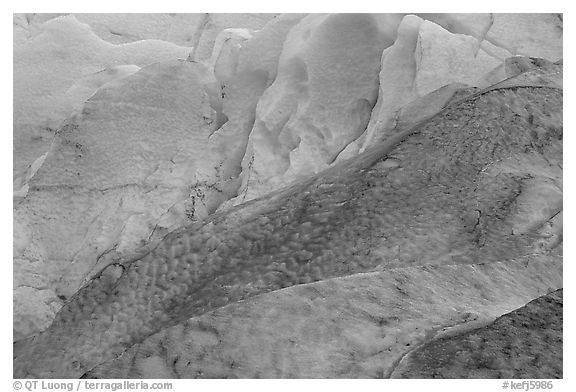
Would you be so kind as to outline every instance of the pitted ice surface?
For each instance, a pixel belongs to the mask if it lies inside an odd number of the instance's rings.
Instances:
[[[554,88],[518,87],[486,91],[455,103],[428,121],[382,142],[357,157],[301,182],[172,233],[144,257],[125,266],[120,275],[116,265],[111,273],[103,272],[70,299],[47,330],[27,340],[15,344],[14,377],[79,377],[99,364],[112,359],[154,333],[233,302],[295,285],[376,270],[431,265],[489,263],[542,253],[558,252],[556,248],[544,249],[533,247],[539,234],[534,230],[518,234],[513,233],[520,210],[515,203],[530,178],[541,177],[561,187],[561,171],[553,171],[554,147],[561,143],[562,133],[561,111],[562,91]],[[537,172],[527,164],[523,171],[492,173],[488,168],[517,155],[543,168]],[[531,115],[515,109],[522,104],[531,106]],[[522,203],[538,202],[538,193],[531,193],[536,200],[524,199]],[[382,164],[392,158],[395,165]]]

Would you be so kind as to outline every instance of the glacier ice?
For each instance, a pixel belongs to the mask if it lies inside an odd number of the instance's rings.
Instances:
[[[91,272],[99,269],[108,262],[133,258],[137,249],[150,246],[169,231],[195,219],[204,217],[218,206],[202,206],[203,195],[198,188],[203,182],[218,190],[218,180],[213,163],[217,157],[209,147],[209,136],[216,128],[216,111],[212,108],[209,87],[215,81],[204,65],[175,59],[171,62],[156,63],[99,90],[85,104],[81,112],[68,120],[58,132],[42,165],[30,180],[28,194],[16,207],[15,220],[31,231],[43,250],[42,262],[54,266],[51,270],[38,272],[49,278],[51,290],[60,295],[70,296]],[[30,259],[20,252],[15,252],[17,263],[28,263]]]
[[[302,19],[288,34],[279,59],[277,77],[258,102],[254,127],[250,134],[247,150],[242,163],[243,171],[243,183],[241,191],[244,199],[250,199],[307,173],[314,173],[329,166],[344,147],[364,131],[377,97],[378,59],[383,48],[382,36],[374,17],[370,15],[311,15]]]
[[[138,67],[169,59],[186,58],[191,49],[166,42],[150,40],[120,45],[114,45],[102,40],[93,33],[89,26],[81,23],[72,16],[63,16],[51,19],[37,27],[35,34],[14,47],[14,189],[17,190],[24,186],[24,173],[35,160],[46,152],[55,132],[66,118],[72,114],[95,90],[89,91],[92,87],[96,89],[105,82],[129,74],[127,66]]]
[[[542,80],[561,85],[563,75],[525,71],[549,67],[562,57],[562,19],[551,14],[233,14],[78,14],[15,14],[14,21],[14,142],[15,310],[14,328],[20,338],[46,328],[64,301],[107,263],[131,261],[142,256],[170,231],[271,192],[361,154],[399,129],[434,115],[454,99],[522,73],[528,85]],[[557,202],[561,194],[554,176],[534,180],[534,197],[549,197]],[[542,205],[530,215],[521,198],[518,207],[532,222],[551,213]],[[527,228],[519,223],[518,232]]]
[[[530,235],[517,234],[511,229],[523,226],[524,209],[539,209],[544,215],[533,217],[546,233],[557,215],[553,209],[541,209],[540,198],[550,195],[531,191],[534,179],[562,181],[557,163],[562,136],[562,90],[553,86],[526,86],[520,77],[520,85],[497,86],[455,101],[420,127],[409,127],[354,158],[282,190],[168,234],[154,250],[126,265],[113,265],[86,284],[58,314],[55,323],[33,339],[16,342],[15,374],[20,377],[81,376],[155,333],[229,304],[234,305],[251,297],[273,291],[279,303],[290,290],[278,289],[323,280],[331,291],[341,285],[344,276],[381,269],[394,271],[385,280],[395,294],[393,302],[420,294],[424,288],[438,293],[427,278],[409,279],[415,275],[437,273],[441,280],[453,275],[454,281],[436,286],[467,293],[467,300],[479,294],[482,302],[501,308],[517,297],[519,288],[525,289],[528,298],[561,284],[561,259],[556,238],[534,236],[537,226],[530,230]],[[358,302],[359,307],[381,302],[376,285],[358,286],[363,280],[352,280],[355,287],[370,297]],[[419,342],[393,327],[391,347],[400,355],[406,350],[402,343]],[[441,326],[452,321],[451,317],[469,319],[470,311],[464,309],[441,317]],[[496,284],[490,293],[476,289],[498,281],[509,282],[518,278],[515,286]],[[427,308],[428,301],[409,301],[401,309]],[[312,298],[321,304],[324,296],[312,288]],[[420,333],[427,334],[431,325],[419,321]],[[527,161],[520,173],[514,163],[520,159]],[[328,312],[323,320],[330,324],[334,313]],[[281,320],[294,320],[288,311]],[[342,335],[350,331],[347,327],[337,333]],[[511,169],[504,172],[503,162]],[[526,198],[518,198],[527,189]],[[335,295],[336,304],[343,296]],[[352,352],[369,354],[353,348]]]

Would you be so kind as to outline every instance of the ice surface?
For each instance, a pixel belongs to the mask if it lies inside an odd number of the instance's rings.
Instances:
[[[70,119],[58,133],[42,166],[31,180],[29,194],[17,207],[16,220],[43,246],[44,254],[40,261],[54,266],[51,270],[40,272],[51,281],[49,288],[59,294],[70,296],[90,272],[101,269],[107,262],[131,259],[142,245],[151,245],[169,230],[205,216],[217,207],[201,189],[201,185],[224,192],[218,185],[218,177],[213,163],[225,160],[209,147],[209,137],[216,127],[217,112],[212,108],[209,86],[214,83],[211,73],[203,65],[176,60],[145,67],[138,72],[100,89],[85,105],[81,113]],[[23,264],[31,261],[23,252],[17,251],[14,256]]]
[[[249,71],[262,70],[267,73],[267,87],[275,80],[278,67],[278,63],[288,32],[307,15],[303,14],[283,14],[269,21],[260,31],[254,32],[251,39],[243,43],[239,56],[238,63],[238,73]]]
[[[58,310],[82,284],[109,263],[139,260],[170,231],[211,217],[216,210],[226,212],[230,207],[297,183],[371,149],[405,129],[434,116],[447,105],[515,75],[515,79],[498,85],[547,86],[562,89],[562,65],[551,63],[562,58],[562,17],[550,14],[372,14],[181,14],[14,14],[14,329],[17,340],[48,327]],[[488,175],[534,176],[523,183],[522,194],[515,198],[510,220],[503,222],[520,237],[539,232],[541,246],[562,246],[562,185],[561,144],[546,152],[549,163],[528,154],[513,154],[487,170]],[[537,117],[534,138],[547,137],[543,129],[561,129],[562,118],[557,114]],[[475,211],[468,211],[461,217],[467,228],[479,219]],[[445,156],[423,157],[429,165],[444,165]],[[517,117],[528,118],[527,109],[509,105]],[[387,171],[399,167],[398,159],[389,159]],[[432,246],[417,234],[419,247]],[[491,180],[482,186],[502,189]]]
[[[326,325],[334,325],[333,318],[343,320],[335,308],[345,297],[333,291],[340,287],[351,294],[360,307],[383,303],[381,297],[393,300],[376,312],[398,317],[390,326],[390,342],[380,342],[401,356],[408,344],[420,341],[436,328],[431,320],[437,320],[439,328],[467,322],[475,308],[482,317],[499,315],[492,310],[506,311],[529,298],[561,286],[561,228],[553,235],[543,234],[561,223],[555,210],[541,207],[562,181],[558,150],[562,142],[562,91],[554,86],[510,86],[491,89],[457,101],[417,128],[409,127],[352,159],[280,191],[168,234],[157,247],[131,264],[110,266],[81,289],[65,306],[51,326],[33,339],[16,343],[15,374],[19,377],[80,377],[98,365],[108,361],[157,332],[226,305],[275,291],[272,302],[281,306],[290,297],[288,287],[325,280],[326,294],[313,288],[308,291],[327,312],[314,311]],[[344,358],[370,356],[370,332],[378,325],[367,321],[359,331],[353,319],[364,320],[358,314],[331,336],[350,336],[353,342],[342,348]],[[354,278],[351,284],[331,279],[377,270],[391,271],[382,284],[372,282],[360,287]],[[428,304],[435,300],[441,310],[446,298],[456,298],[460,291],[472,306],[456,312],[429,312]],[[286,324],[306,319],[306,306],[296,305],[305,313],[284,312],[282,317],[270,318]],[[246,342],[276,328],[267,321],[254,327]],[[377,360],[357,374],[372,374],[386,368]],[[300,287],[295,304],[306,303],[308,286]],[[534,192],[534,180],[550,184],[548,192]],[[422,318],[409,322],[403,310],[415,310]],[[332,374],[330,368],[319,363],[318,374]],[[317,332],[303,335],[313,342],[324,334]],[[331,297],[333,306],[323,307],[321,297]],[[402,319],[410,328],[394,327]],[[537,215],[527,216],[525,210],[540,211]],[[380,291],[385,284],[392,296]],[[351,359],[328,363],[349,364]],[[270,360],[273,372],[279,365]],[[137,77],[144,69],[123,81]],[[450,275],[449,284],[440,283]]]
[[[495,14],[494,18],[494,22],[487,34],[487,39],[492,40],[503,47],[510,49],[513,54],[527,56],[542,58],[554,62],[563,58],[563,25],[562,14],[539,14],[519,13],[517,14]]]
[[[289,32],[279,60],[278,74],[274,82],[266,91],[258,103],[255,122],[243,162],[243,197],[250,199],[305,174],[315,173],[330,165],[342,149],[364,131],[377,97],[377,79],[380,54],[383,48],[382,36],[373,15],[312,15],[305,18]]]
[[[243,42],[251,38],[253,33],[246,29],[224,29],[218,36],[215,41],[211,59],[210,60],[210,66],[214,71],[214,75],[220,80],[226,79],[232,77],[236,71],[239,53]]]
[[[211,58],[213,50],[214,43],[217,37],[223,29],[234,28],[240,28],[254,31],[262,29],[268,22],[273,20],[278,14],[273,14],[239,13],[237,14],[204,14],[203,18],[200,24],[192,55],[192,59],[196,61],[205,61]]]
[[[455,325],[471,328],[483,325],[504,313],[515,309],[560,283],[556,260],[486,264],[481,266],[462,265],[427,268],[411,268],[359,275],[298,286],[257,297],[247,301],[227,306],[162,331],[135,345],[119,358],[100,365],[89,373],[90,377],[136,378],[153,377],[184,378],[386,378],[392,373],[398,360],[405,354],[442,330],[440,326]],[[543,278],[533,283],[531,274],[538,274]]]
[[[554,62],[562,58],[563,26],[562,14],[499,13],[487,14],[478,13],[470,14],[460,14],[450,13],[448,14],[418,14],[423,18],[438,24],[453,33],[469,35],[474,37],[480,41],[487,41],[494,45],[507,50],[514,55],[531,56],[545,59]]]
[[[339,159],[346,159],[369,147],[376,138],[382,138],[396,126],[400,109],[419,98],[454,83],[471,86],[485,86],[484,80],[487,74],[492,72],[494,84],[506,77],[492,71],[503,64],[505,59],[512,55],[506,50],[495,46],[483,39],[491,19],[479,15],[472,18],[479,26],[455,23],[450,15],[441,15],[425,14],[420,16],[439,21],[456,31],[467,32],[471,35],[450,32],[437,24],[414,15],[405,16],[399,26],[394,44],[383,51],[381,61],[379,91],[378,100],[372,113],[370,121],[363,135],[346,147]]]
[[[90,26],[93,32],[105,41],[115,44],[119,44],[152,39],[161,40],[187,47],[194,47],[197,43],[201,27],[206,15],[202,14],[157,14],[135,13],[110,13],[106,14],[91,13],[87,14],[73,14],[76,19]]]
[[[64,119],[70,115],[99,87],[107,82],[129,74],[138,67],[169,59],[186,58],[191,49],[166,42],[150,40],[121,45],[113,45],[102,40],[93,33],[88,25],[80,23],[71,15],[48,20],[39,26],[33,36],[14,46],[14,189],[17,190],[24,186],[24,177],[29,165],[46,152],[56,130],[61,126]]]
[[[415,53],[415,59],[417,66],[415,88],[418,95],[422,96],[448,84],[458,82],[474,86],[478,80],[485,74],[501,64],[506,58],[512,56],[507,50],[496,47],[484,41],[477,52],[475,48],[477,42],[475,38],[458,34],[453,34],[431,22],[427,21],[420,26],[418,41]]]
[[[221,72],[216,68],[218,63],[214,64],[215,75],[219,80],[222,105],[222,112],[227,120],[214,133],[210,138],[211,145],[216,146],[216,155],[227,158],[219,164],[219,177],[226,181],[232,196],[237,196],[241,185],[242,160],[245,155],[250,133],[254,125],[256,106],[266,88],[272,84],[276,77],[278,62],[286,36],[291,28],[302,19],[305,15],[293,14],[285,14],[271,21],[260,31],[255,32],[247,39],[240,37],[242,43],[223,58],[221,63],[227,64],[226,72]],[[237,199],[227,200],[220,206],[222,210],[240,201],[241,195]],[[222,53],[219,49],[215,48],[214,52]]]
[[[371,145],[375,132],[383,133],[383,129],[393,127],[398,110],[419,96],[414,88],[417,70],[417,64],[415,58],[415,53],[418,42],[420,27],[425,20],[413,15],[408,15],[402,19],[397,31],[397,37],[393,45],[385,49],[382,54],[379,78],[379,92],[378,99],[365,132],[358,140],[348,146],[338,159],[346,159],[357,154],[361,147]]]

